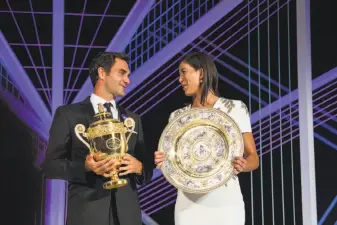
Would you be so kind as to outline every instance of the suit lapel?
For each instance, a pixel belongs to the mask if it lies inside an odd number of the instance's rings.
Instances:
[[[89,125],[94,121],[94,117],[95,113],[93,106],[90,100],[90,97],[87,97],[82,103],[81,101],[82,110],[88,124]]]
[[[119,105],[115,106],[117,107],[119,120],[122,122],[124,122],[125,118],[127,117],[126,110],[120,106]]]
[[[130,138],[128,142],[128,146],[129,146],[128,152],[132,155],[134,155],[134,146],[135,148],[137,134],[133,133],[132,133]],[[126,110],[122,107],[118,105],[117,104],[117,108],[119,113],[119,120],[124,123],[125,118],[129,117],[131,116],[127,114]],[[135,132],[137,128],[137,124],[136,125]],[[136,120],[135,122],[136,124],[138,122]],[[126,135],[129,135],[129,133],[126,133]],[[134,117],[133,119],[135,119]]]

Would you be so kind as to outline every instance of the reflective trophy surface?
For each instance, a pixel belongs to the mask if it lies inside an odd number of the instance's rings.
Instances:
[[[98,113],[94,115],[95,121],[89,125],[88,129],[82,124],[77,124],[75,127],[75,133],[79,140],[85,144],[89,149],[90,153],[94,154],[94,159],[97,161],[110,157],[116,160],[115,168],[110,173],[111,179],[103,184],[103,189],[110,189],[122,187],[128,183],[126,179],[121,179],[118,174],[118,171],[123,157],[128,150],[128,142],[130,137],[134,130],[135,126],[135,121],[130,117],[125,119],[124,123],[116,119],[113,119],[111,113],[105,112],[102,104],[98,104]],[[87,141],[83,139],[87,139]]]

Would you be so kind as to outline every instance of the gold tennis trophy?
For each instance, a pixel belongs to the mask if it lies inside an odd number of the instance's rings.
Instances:
[[[75,132],[80,141],[84,143],[88,147],[90,152],[94,155],[94,160],[99,161],[109,157],[116,159],[117,163],[115,168],[110,173],[111,179],[103,184],[103,189],[110,189],[122,187],[128,183],[126,179],[119,178],[118,171],[123,157],[128,150],[128,142],[130,137],[133,132],[135,127],[135,123],[133,119],[129,117],[124,120],[124,123],[116,119],[112,119],[111,113],[105,112],[102,104],[98,104],[98,108],[99,112],[95,116],[95,121],[89,126],[87,130],[83,124],[77,124],[75,127]],[[125,133],[129,133],[127,137]],[[84,141],[85,137],[88,141]]]

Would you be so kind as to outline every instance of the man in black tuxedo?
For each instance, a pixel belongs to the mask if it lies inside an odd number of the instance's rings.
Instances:
[[[152,153],[146,151],[145,147],[141,120],[139,116],[116,105],[115,98],[124,95],[125,88],[130,82],[129,77],[128,56],[122,53],[105,52],[99,54],[91,63],[89,69],[90,78],[94,86],[94,93],[82,102],[59,107],[56,111],[50,131],[50,137],[44,161],[42,167],[46,177],[53,179],[62,179],[68,181],[69,185],[68,190],[67,225],[141,225],[141,214],[136,185],[144,185],[151,180],[154,167]],[[88,149],[76,136],[74,129],[77,124],[84,124],[87,128],[94,119],[94,114],[98,112],[98,103],[104,104],[106,110],[112,113],[113,117],[123,121],[125,117],[132,117],[137,125],[128,142],[128,152],[123,159],[119,175],[128,179],[128,185],[116,189],[108,190],[103,189],[103,184],[116,162],[112,159],[106,159],[96,162]]]

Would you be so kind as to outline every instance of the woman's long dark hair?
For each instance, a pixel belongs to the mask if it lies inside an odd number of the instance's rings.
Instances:
[[[207,96],[208,92],[211,91],[217,96],[219,96],[218,85],[218,75],[216,66],[214,62],[211,58],[211,57],[206,54],[202,52],[191,52],[193,53],[189,53],[184,57],[183,61],[191,66],[196,70],[202,69],[203,77],[201,97],[200,102],[202,105],[205,103]]]

